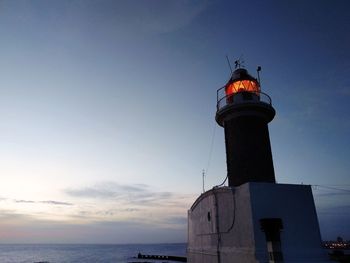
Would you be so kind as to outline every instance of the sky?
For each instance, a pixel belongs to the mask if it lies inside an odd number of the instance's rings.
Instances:
[[[226,55],[233,61],[240,57],[253,76],[258,65],[262,67],[261,76],[262,91],[270,95],[277,114],[269,126],[276,178],[279,183],[308,184],[312,186],[323,239],[335,239],[338,235],[350,240],[350,181],[349,177],[350,135],[350,50],[350,4],[347,0],[327,1],[282,1],[156,0],[94,1],[88,0],[32,1],[0,0],[0,243],[132,243],[187,242],[187,211],[202,191],[202,170],[206,171],[205,190],[221,183],[226,176],[226,162],[223,129],[215,123],[216,91],[226,83],[230,76]]]

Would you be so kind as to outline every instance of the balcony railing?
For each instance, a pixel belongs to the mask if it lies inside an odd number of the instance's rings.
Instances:
[[[244,91],[231,94],[230,95],[226,95],[225,91],[225,87],[223,87],[218,90],[217,91],[217,110],[220,110],[225,107],[229,105],[233,105],[251,103],[264,103],[270,105],[272,105],[272,101],[270,97],[270,96],[265,93],[261,92],[256,92]]]

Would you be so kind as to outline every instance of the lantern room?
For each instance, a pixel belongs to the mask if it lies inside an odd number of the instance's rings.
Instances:
[[[259,82],[255,78],[248,74],[247,70],[242,68],[238,68],[240,69],[235,70],[227,84],[225,86],[225,92],[226,96],[234,95],[235,93],[244,92],[260,93],[260,87]]]
[[[217,110],[216,119],[219,125],[223,126],[223,122],[226,115],[232,111],[236,113],[242,113],[243,109],[249,109],[249,115],[253,112],[250,107],[254,107],[254,109],[259,108],[259,114],[264,111],[264,116],[270,121],[274,118],[275,112],[272,107],[271,99],[268,94],[261,92],[260,84],[258,80],[249,74],[247,70],[243,68],[238,68],[232,73],[231,77],[228,82],[224,86],[217,90]]]

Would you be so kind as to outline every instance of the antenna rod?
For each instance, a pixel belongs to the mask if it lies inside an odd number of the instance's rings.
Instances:
[[[226,58],[231,72],[231,76],[233,72],[228,56],[226,54]]]
[[[205,175],[205,171],[203,168],[202,173],[202,180],[203,194],[205,191],[204,185]]]
[[[258,80],[260,87],[261,85],[260,76],[261,66],[258,66],[257,69]]]

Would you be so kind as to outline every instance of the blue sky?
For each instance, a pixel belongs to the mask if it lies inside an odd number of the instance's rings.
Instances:
[[[201,169],[207,170],[206,190],[225,179],[226,172],[223,130],[214,123],[216,92],[230,77],[225,55],[234,60],[242,56],[249,71],[254,74],[257,65],[262,65],[262,90],[271,96],[277,114],[269,127],[277,182],[315,185],[314,194],[323,238],[328,239],[341,235],[350,240],[349,226],[350,216],[349,190],[350,123],[348,101],[350,97],[350,34],[349,2],[345,1],[216,1],[158,0],[146,1],[0,1],[0,173],[2,181],[0,188],[0,226],[3,233],[0,242],[89,242],[94,243],[181,242],[186,240],[186,224],[187,210],[201,191]]]

